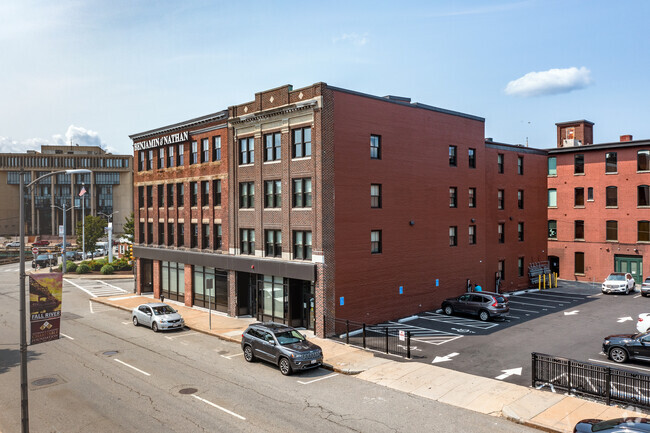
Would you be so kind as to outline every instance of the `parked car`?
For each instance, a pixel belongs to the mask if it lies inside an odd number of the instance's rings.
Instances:
[[[21,245],[22,244],[18,241],[13,241],[11,242],[7,242],[9,243],[5,244],[5,247],[20,247]]]
[[[32,246],[37,247],[42,246],[46,246],[50,244],[50,242],[46,240],[39,240],[32,243]]]
[[[102,257],[107,255],[106,250],[102,249],[98,249],[93,252],[92,253],[92,257]]]
[[[509,314],[509,307],[507,298],[503,295],[491,292],[467,293],[454,298],[449,298],[442,302],[442,306],[443,312],[447,315],[451,315],[457,313],[461,313],[477,315],[481,321],[486,321],[492,318],[504,317]]]
[[[76,260],[77,254],[76,256],[76,251],[67,251],[65,252],[66,258],[66,260],[70,260],[72,261]]]
[[[635,281],[630,273],[625,273],[615,272],[608,275],[608,276],[603,283],[601,289],[603,294],[614,293],[623,293],[627,295],[634,290],[635,286]]]
[[[640,291],[642,296],[646,296],[650,295],[650,277],[649,275],[643,282]]]
[[[36,257],[32,262],[32,268],[44,268],[57,265],[57,258],[52,254],[41,254]]]
[[[605,337],[602,347],[603,352],[613,361],[619,363],[623,363],[631,359],[650,360],[650,332],[635,334],[622,334],[612,335]]]
[[[249,362],[259,359],[278,365],[282,375],[289,375],[293,372],[318,367],[322,364],[323,358],[322,349],[317,345],[307,341],[306,337],[295,329],[285,325],[272,322],[256,323],[249,326],[242,335],[241,345],[245,360]]]
[[[61,248],[63,247],[63,242],[61,242],[54,245],[56,246],[54,247]],[[71,247],[71,243],[67,242],[64,244],[66,245],[66,249],[67,249]]]
[[[595,432],[608,433],[645,433],[650,432],[650,419],[637,417],[630,417],[626,418],[619,418],[610,420],[590,419],[583,420],[577,423],[573,431],[575,433]]]
[[[641,313],[638,317],[637,325],[636,327],[638,332],[641,333],[647,332],[650,328],[650,313]]]
[[[184,327],[184,320],[180,314],[170,306],[164,303],[149,303],[140,305],[132,310],[132,321],[135,326],[142,325],[150,327],[155,333],[159,330],[178,329]]]

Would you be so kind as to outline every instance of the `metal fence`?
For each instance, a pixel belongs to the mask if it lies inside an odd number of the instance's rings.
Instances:
[[[370,325],[352,321],[324,316],[324,322],[326,333],[326,337],[343,342],[347,344],[377,351],[409,358],[411,357],[410,348],[411,334],[407,331],[401,331],[396,328],[388,326]]]
[[[609,405],[612,401],[640,406],[650,407],[650,375],[622,369],[606,367],[600,365],[537,353],[532,353],[532,386],[547,385],[578,394],[588,395],[604,401]]]

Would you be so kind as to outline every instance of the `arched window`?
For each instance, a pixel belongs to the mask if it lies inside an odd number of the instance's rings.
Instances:
[[[650,150],[645,149],[647,150],[639,150],[637,154],[637,171],[650,171]]]

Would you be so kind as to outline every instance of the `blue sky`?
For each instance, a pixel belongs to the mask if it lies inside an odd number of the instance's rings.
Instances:
[[[222,110],[229,106],[252,100],[256,92],[290,83],[296,88],[319,82],[381,96],[390,94],[410,97],[414,101],[485,117],[486,135],[498,141],[542,148],[555,147],[556,122],[583,119],[593,121],[595,142],[617,141],[620,134],[632,134],[635,139],[650,139],[647,102],[650,88],[650,39],[646,30],[650,9],[650,1],[439,1],[409,2],[365,1],[272,1],[229,2],[207,1],[67,1],[4,0],[0,5],[0,152],[18,151],[54,143],[100,144],[115,153],[133,153],[128,135]]]

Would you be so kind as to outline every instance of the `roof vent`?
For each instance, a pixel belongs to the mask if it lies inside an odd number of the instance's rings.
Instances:
[[[386,95],[388,96],[384,96],[384,98],[389,100],[392,101],[405,103],[409,103],[411,102],[411,98],[405,97],[396,96],[392,95]]]
[[[620,141],[623,142],[629,141],[633,141],[633,136],[629,134],[625,135],[621,135],[620,137]]]

